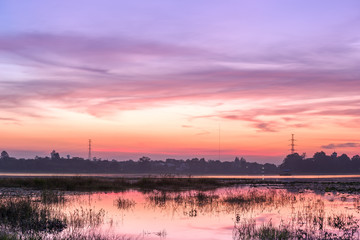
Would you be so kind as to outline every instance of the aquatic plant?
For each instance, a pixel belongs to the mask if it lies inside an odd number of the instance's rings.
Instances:
[[[245,186],[264,186],[271,187],[275,186],[292,191],[301,192],[305,189],[311,189],[317,192],[333,191],[334,192],[346,192],[351,193],[356,192],[360,192],[359,181],[349,182],[341,182],[309,180],[301,180],[297,179],[293,180],[280,180],[276,179],[272,180],[250,179],[233,178],[235,179],[180,177],[162,175],[161,177],[151,176],[139,178],[107,177],[90,177],[86,176],[68,177],[38,177],[30,178],[26,177],[10,178],[0,178],[0,187],[11,188],[21,188],[41,190],[81,191],[123,191],[129,189],[137,189],[146,192],[155,190],[164,191],[170,191],[197,190],[201,191],[212,190],[222,187],[226,187],[238,185]]]
[[[295,204],[298,200],[299,196],[295,196],[295,194],[288,192],[284,190],[251,188],[247,190],[244,189],[229,191],[226,194],[221,200],[222,204],[226,207],[226,212],[247,212],[253,209],[267,209],[268,212],[271,209],[279,209],[287,205]]]
[[[32,178],[20,177],[18,178],[0,178],[0,187],[13,188],[22,188],[42,190],[80,191],[123,191],[129,189],[139,189],[145,192],[154,190],[169,191],[176,191],[196,189],[197,190],[204,190],[215,189],[219,187],[231,186],[236,184],[240,184],[242,180],[226,180],[199,178],[151,177],[137,178],[133,179],[104,177],[38,177]]]
[[[129,237],[121,235],[113,234],[105,234],[94,231],[73,231],[69,233],[62,236],[54,235],[56,236],[44,236],[45,240],[49,239],[54,240],[135,240],[139,238],[137,238]]]
[[[0,178],[0,187],[13,187],[34,189],[43,190],[51,190],[74,191],[121,191],[130,187],[130,181],[120,178],[84,177],[45,177],[29,178],[23,177],[25,178]]]
[[[328,225],[333,228],[338,230],[340,231],[338,231],[343,239],[350,239],[354,237],[359,237],[359,232],[358,234],[359,226],[359,219],[355,218],[353,215],[339,214],[334,214],[330,216],[328,216]]]
[[[15,231],[28,232],[57,232],[61,231],[66,228],[66,220],[52,217],[50,212],[48,208],[42,206],[37,202],[32,201],[29,197],[11,197],[6,199],[2,198],[0,201],[0,224],[4,229],[9,228]]]
[[[136,205],[136,202],[134,200],[130,199],[125,199],[121,197],[120,197],[115,200],[115,205],[116,205],[118,209],[123,209],[127,210],[127,209],[131,208]]]
[[[69,227],[73,228],[77,228],[92,227],[98,226],[104,222],[105,213],[104,209],[97,210],[90,208],[89,210],[88,208],[84,209],[83,207],[80,207],[80,209],[76,209],[67,216],[65,216],[66,222],[67,222]]]
[[[154,206],[161,207],[165,207],[167,202],[172,200],[175,199],[170,196],[172,195],[165,192],[152,192],[154,193],[150,193],[147,198],[150,202],[151,204],[152,202]]]
[[[271,220],[267,223],[264,223],[257,227],[256,222],[253,218],[247,219],[247,218],[240,220],[240,216],[235,223],[233,231],[233,239],[238,240],[253,239],[257,240],[268,239],[303,239],[345,239],[352,240],[359,239],[359,220],[351,215],[339,214],[341,215],[333,215],[328,217],[328,225],[325,221],[321,225],[315,224],[309,228],[309,226],[314,223],[311,218],[304,220],[309,222],[298,224],[295,219],[288,220],[286,225],[282,220],[278,226],[274,226]]]
[[[11,234],[4,232],[0,232],[0,240],[18,240],[17,236],[13,234]]]
[[[96,231],[81,231],[75,230],[77,231],[72,231],[64,234],[60,233],[55,233],[50,235],[48,234],[41,233],[21,234],[17,234],[2,232],[0,234],[0,240],[136,240],[141,238],[139,238],[129,237],[121,235],[115,234],[106,234],[100,233]]]
[[[40,199],[41,197],[41,202],[45,204],[61,204],[65,203],[66,199],[64,193],[64,192],[48,190],[44,190],[41,192]]]
[[[203,192],[198,192],[192,197],[196,199],[196,205],[199,206],[204,206],[212,203],[216,200],[219,199],[219,196],[215,194],[207,194]]]

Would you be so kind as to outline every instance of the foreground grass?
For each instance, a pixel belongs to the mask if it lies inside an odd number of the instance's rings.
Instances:
[[[16,240],[18,239],[15,235],[7,233],[1,232],[0,235],[0,240]]]
[[[103,209],[98,210],[81,207],[64,215],[56,212],[62,204],[67,204],[71,200],[61,192],[73,183],[71,190],[82,191],[97,191],[107,184],[106,191],[111,191],[122,189],[136,188],[146,190],[161,189],[157,191],[150,191],[146,193],[148,203],[145,207],[152,207],[157,209],[169,207],[181,210],[185,217],[195,217],[205,213],[220,212],[228,212],[235,213],[235,222],[232,239],[358,239],[359,227],[359,221],[356,216],[336,213],[332,214],[325,212],[324,202],[317,199],[305,199],[295,191],[260,188],[236,188],[227,191],[224,196],[215,191],[202,191],[197,189],[208,189],[229,186],[236,184],[275,184],[271,182],[233,180],[190,178],[152,178],[130,179],[108,178],[68,177],[64,178],[7,178],[2,184],[7,187],[20,187],[23,182],[27,183],[26,188],[41,189],[34,194],[27,197],[21,195],[0,195],[0,239],[83,239],[96,239],[100,240],[119,239],[129,239],[123,236],[110,236],[95,232],[85,232],[91,229],[95,229],[104,223],[105,213]],[[257,209],[279,209],[286,205],[296,206],[297,201],[302,203],[301,208],[291,213],[291,218],[285,223],[275,226],[271,222],[259,224],[255,220],[241,218],[248,212],[253,212]],[[133,200],[120,197],[113,202],[120,210],[129,210],[136,204]],[[321,183],[311,183],[314,188],[323,188],[333,183]],[[294,187],[294,182],[290,183],[282,183],[283,186]],[[334,183],[339,188],[350,185]],[[167,234],[160,231],[158,236],[164,236]],[[186,189],[191,190],[182,192],[178,191]],[[295,182],[295,186],[301,185]]]
[[[49,239],[54,240],[135,240],[138,238],[132,238],[124,236],[118,235],[107,236],[103,234],[98,233],[94,233],[74,232],[64,236],[55,236],[57,235],[48,236],[41,234],[34,234],[26,236],[19,236],[15,234],[11,233],[0,232],[0,240],[45,240]]]
[[[329,216],[326,224],[325,220],[320,227],[314,224],[311,229],[305,229],[297,225],[280,223],[280,226],[274,226],[271,221],[267,223],[263,223],[260,227],[256,227],[256,223],[254,219],[248,219],[236,225],[233,230],[233,239],[238,240],[246,240],[250,239],[259,240],[267,240],[271,239],[278,240],[288,240],[309,239],[324,240],[322,239],[337,240],[343,239],[350,240],[359,240],[358,230],[359,228],[358,220],[352,216],[346,216],[341,214],[339,215]]]
[[[89,239],[97,240],[130,239],[123,236],[119,236],[96,232],[90,229],[95,229],[104,223],[105,211],[102,209],[99,210],[83,208],[82,207],[66,214],[62,214],[51,208],[50,204],[63,204],[58,201],[52,202],[46,201],[42,201],[43,196],[38,197],[2,196],[0,198],[0,240],[36,240],[49,239],[56,240]],[[54,200],[56,193],[51,193],[52,200]],[[61,199],[62,194],[58,194]]]
[[[29,197],[25,197],[11,198],[1,199],[0,204],[0,225],[6,227],[14,231],[21,231],[22,233],[35,232],[59,232],[66,228],[66,223],[61,219],[51,216],[49,209],[45,208],[37,202],[33,202]]]

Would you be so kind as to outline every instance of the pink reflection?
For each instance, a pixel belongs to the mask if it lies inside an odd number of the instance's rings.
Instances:
[[[204,192],[193,191],[178,193],[163,193],[159,192],[143,193],[134,190],[122,193],[98,193],[75,196],[69,196],[71,203],[61,210],[66,214],[80,208],[91,209],[95,212],[105,210],[104,220],[101,225],[94,228],[108,235],[115,234],[136,238],[153,239],[169,239],[173,240],[188,239],[233,239],[234,227],[246,221],[254,221],[257,227],[270,222],[275,226],[292,221],[302,227],[310,227],[308,219],[318,216],[326,218],[343,214],[353,215],[359,220],[359,196],[348,194],[336,194],[328,193],[322,196],[309,190],[303,193],[293,192],[282,189],[274,189],[242,187],[244,188],[227,188]],[[118,208],[116,203],[119,198],[125,200],[133,200],[135,204],[125,208]],[[241,203],[226,201],[229,197],[241,197]],[[326,225],[327,230],[337,232],[330,225]]]

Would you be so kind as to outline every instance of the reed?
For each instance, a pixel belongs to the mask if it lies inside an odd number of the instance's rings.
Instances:
[[[127,210],[135,206],[136,204],[137,203],[133,200],[129,199],[125,199],[121,197],[119,197],[119,198],[115,200],[115,205],[116,205],[118,209],[123,209]]]
[[[40,196],[41,200],[42,203],[47,204],[63,204],[66,202],[66,198],[65,197],[64,192],[48,190],[43,190],[45,191],[42,191]]]
[[[9,198],[0,200],[0,225],[4,228],[9,228],[14,231],[29,232],[57,232],[61,231],[66,228],[66,221],[58,218],[52,217],[49,209],[45,207],[40,205],[38,202],[34,202],[30,197],[13,197]]]

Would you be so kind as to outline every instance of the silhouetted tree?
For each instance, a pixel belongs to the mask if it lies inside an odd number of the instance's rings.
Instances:
[[[5,151],[2,151],[1,153],[1,157],[0,155],[1,159],[8,159],[9,158],[9,154]]]
[[[60,160],[60,156],[59,153],[57,153],[54,149],[51,153],[51,160]]]
[[[297,153],[293,153],[293,154],[286,155],[288,156],[282,161],[284,162],[280,165],[280,169],[283,170],[289,170],[294,171],[292,170],[299,171],[302,167],[302,165],[303,157],[301,156]]]
[[[324,154],[326,153],[322,151],[320,152],[316,152],[313,157],[315,161],[325,161],[327,158],[326,154]]]
[[[356,155],[352,157],[351,161],[351,165],[352,169],[360,171],[360,156],[358,155]]]

